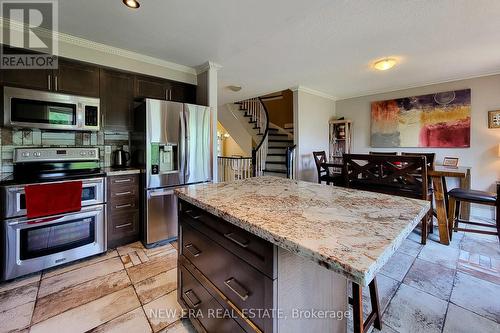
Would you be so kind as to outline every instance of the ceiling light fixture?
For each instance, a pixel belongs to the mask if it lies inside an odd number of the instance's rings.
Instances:
[[[374,68],[378,70],[383,71],[390,69],[396,65],[397,61],[395,58],[385,58],[375,62],[373,65]]]
[[[231,85],[226,87],[228,88],[228,89],[234,92],[239,92],[242,88],[241,86]]]
[[[122,0],[125,5],[130,8],[135,9],[139,8],[140,6],[139,2],[135,0]]]

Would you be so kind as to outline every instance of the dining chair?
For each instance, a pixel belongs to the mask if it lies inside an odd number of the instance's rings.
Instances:
[[[448,219],[448,223],[450,242],[452,238],[453,232],[461,231],[491,235],[497,235],[500,241],[500,183],[497,183],[496,193],[492,193],[484,191],[473,190],[458,188],[453,189],[448,192],[449,200]],[[495,206],[496,216],[496,226],[491,224],[469,221],[471,220],[462,220],[460,217],[460,204],[463,202],[491,206]],[[492,231],[481,229],[471,229],[459,227],[459,223],[486,228],[496,228],[496,231]]]
[[[414,198],[427,198],[427,164],[425,156],[400,156],[381,154],[343,154],[344,181],[346,186],[350,188]],[[353,308],[354,332],[367,332],[372,324],[376,328],[381,330],[382,316],[379,301],[377,282],[375,278],[369,283],[370,300],[372,309],[365,322],[363,318],[362,301],[362,293],[361,286],[352,283],[352,297],[348,299]],[[421,240],[422,244],[426,244],[428,225],[429,213],[422,220],[422,235]]]
[[[313,155],[318,175],[318,183],[320,183],[321,184],[324,180],[328,186],[330,183],[335,184],[338,179],[341,178],[341,175],[337,175],[335,176],[330,174],[329,170],[322,165],[322,164],[327,162],[326,153],[325,151],[315,151],[317,152],[313,152]]]
[[[370,151],[369,154],[372,155],[397,155],[397,152],[382,152]]]
[[[409,152],[402,152],[401,155],[404,156],[426,156],[427,168],[430,169],[434,168],[435,157],[436,153],[429,153]],[[432,180],[431,177],[428,177],[429,197],[431,204],[431,209],[432,215],[437,217],[437,213],[434,209],[433,193],[434,193]],[[429,233],[433,233],[434,229],[433,228],[433,224],[432,219],[429,224]],[[443,185],[446,187],[445,179],[443,179]]]

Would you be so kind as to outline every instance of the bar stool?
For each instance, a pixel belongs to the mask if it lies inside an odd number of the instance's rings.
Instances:
[[[492,235],[496,235],[500,238],[500,206],[499,201],[500,195],[500,183],[497,183],[497,194],[483,191],[469,190],[458,188],[453,189],[448,192],[449,201],[448,218],[448,225],[451,241],[453,231],[461,231]],[[460,219],[459,212],[460,214],[460,206],[461,202],[473,203],[497,207],[496,208],[496,226],[489,224],[469,221]],[[491,228],[496,228],[496,231],[459,228],[458,225],[460,223]]]

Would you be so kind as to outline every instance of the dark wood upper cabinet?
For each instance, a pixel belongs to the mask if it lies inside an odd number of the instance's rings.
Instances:
[[[164,79],[145,76],[136,76],[135,81],[135,98],[149,98],[165,100],[170,100],[178,102],[195,103],[196,97],[196,86],[179,82],[176,82]]]
[[[52,82],[52,70],[40,69],[2,69],[0,72],[0,79],[2,85],[18,87],[30,89],[41,90],[50,90]]]
[[[59,92],[78,95],[94,97],[99,97],[99,67],[65,59],[59,59],[58,64],[58,69],[54,70],[54,85],[53,90]]]
[[[116,71],[102,69],[100,76],[100,92],[101,112],[104,116],[104,128],[114,130],[132,130],[132,112],[134,96],[134,76],[130,74]]]
[[[196,86],[188,84],[182,83],[172,83],[169,94],[170,100],[178,102],[190,103],[194,104],[196,101]]]
[[[168,99],[168,93],[171,85],[169,81],[150,77],[142,76],[135,76],[135,98],[147,98],[160,99],[164,100]]]

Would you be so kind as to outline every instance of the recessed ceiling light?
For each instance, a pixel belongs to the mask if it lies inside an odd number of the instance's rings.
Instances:
[[[375,62],[373,65],[374,68],[378,70],[383,71],[390,69],[396,65],[397,61],[396,59],[392,58],[385,58]]]
[[[230,90],[234,92],[239,92],[242,88],[241,86],[231,85],[230,86],[226,87]]]
[[[125,5],[130,8],[136,9],[140,7],[140,5],[138,1],[134,0],[122,0]]]

